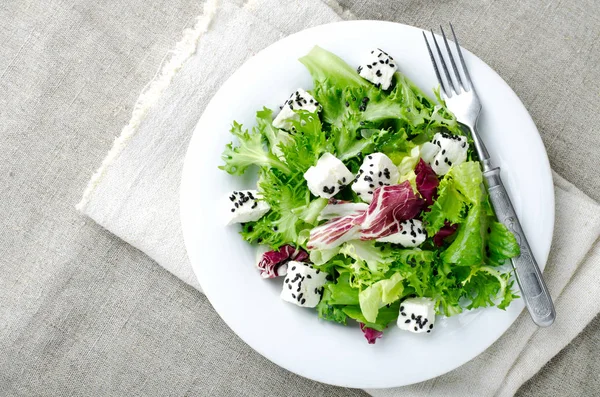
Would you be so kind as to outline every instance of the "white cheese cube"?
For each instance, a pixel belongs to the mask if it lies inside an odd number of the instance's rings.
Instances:
[[[432,143],[438,146],[439,150],[432,160],[430,164],[432,168],[437,175],[444,175],[449,171],[451,166],[456,166],[466,161],[467,157],[468,144],[466,136],[452,135],[445,133],[435,133]]]
[[[400,303],[400,313],[397,324],[400,329],[409,331],[415,333],[421,333],[425,332],[430,333],[434,327],[435,319],[434,301],[432,299],[423,297],[419,298],[409,298]]]
[[[301,88],[298,88],[284,104],[273,122],[274,127],[282,129],[291,130],[292,128],[292,124],[289,120],[299,120],[299,116],[294,112],[297,110],[305,110],[309,112],[317,112],[320,106],[318,102],[307,92]]]
[[[389,88],[391,84],[393,76],[397,69],[396,63],[394,62],[393,58],[381,49],[373,49],[365,56],[363,61],[357,70],[360,76],[385,90]]]
[[[421,221],[417,219],[411,219],[400,223],[401,230],[397,233],[376,239],[376,241],[383,242],[387,242],[401,245],[407,248],[416,247],[422,244],[427,237],[425,229]]]
[[[307,182],[309,190],[316,196],[327,198],[331,198],[336,194],[346,185],[353,181],[354,176],[341,161],[329,153],[324,153],[319,159],[316,165],[311,167],[305,172],[304,177]]]
[[[231,192],[226,199],[227,205],[226,214],[228,218],[228,225],[235,223],[243,223],[258,220],[270,210],[269,204],[264,201],[260,200],[260,196],[257,190],[240,190]]]
[[[424,160],[423,161],[429,164],[433,161],[434,158],[440,150],[439,146],[431,142],[427,142],[422,145],[420,153],[420,157]]]
[[[283,300],[297,305],[303,307],[315,307],[320,301],[324,285],[326,281],[327,274],[303,262],[291,261],[288,264],[287,274],[284,280],[282,292],[280,296]]]
[[[363,201],[370,203],[373,198],[373,194],[374,190],[380,187],[398,184],[399,178],[399,173],[397,168],[389,157],[382,153],[372,153],[364,158],[363,163],[359,170],[355,181],[351,187]]]

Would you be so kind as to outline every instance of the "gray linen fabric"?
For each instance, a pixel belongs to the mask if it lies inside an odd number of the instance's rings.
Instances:
[[[219,319],[204,296],[176,279],[137,251],[75,212],[74,207],[86,182],[127,120],[138,93],[158,68],[162,58],[202,9],[192,0],[120,1],[8,1],[0,3],[0,126],[3,148],[0,154],[0,322],[0,395],[281,395],[308,396],[365,395],[360,391],[329,387],[295,376],[263,359],[243,343]],[[597,151],[600,135],[591,128],[600,121],[597,113],[600,88],[599,54],[600,10],[594,0],[569,2],[492,0],[443,2],[423,1],[382,2],[342,1],[340,11],[351,12],[358,18],[389,19],[426,28],[449,19],[460,25],[462,44],[476,53],[503,76],[523,100],[541,131],[554,169],[596,200],[600,200]],[[598,317],[580,336],[519,391],[518,395],[596,395],[599,384],[600,322]]]

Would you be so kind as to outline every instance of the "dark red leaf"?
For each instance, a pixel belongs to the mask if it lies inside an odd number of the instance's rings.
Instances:
[[[437,232],[433,238],[433,241],[435,245],[439,247],[442,246],[444,239],[452,235],[457,229],[458,225],[456,224],[451,224],[447,221],[446,221],[444,226]]]
[[[399,232],[401,229],[400,222],[414,218],[420,213],[425,201],[415,195],[409,181],[406,181],[398,185],[384,186],[375,190],[373,199],[365,215],[361,225],[361,240],[371,240],[387,236]]]
[[[433,201],[437,194],[437,188],[439,185],[439,181],[437,176],[429,164],[425,163],[421,158],[415,169],[416,178],[416,182],[417,188],[419,192],[425,199],[428,206],[433,204]]]
[[[276,250],[265,252],[262,256],[257,266],[260,270],[260,273],[263,278],[273,278],[287,274],[287,263],[292,260],[301,262],[306,260],[309,256],[307,252],[301,249],[297,249],[290,245],[283,245],[277,252]]]
[[[360,328],[363,333],[369,344],[375,344],[375,343],[377,339],[382,337],[383,336],[383,332],[382,331],[378,331],[371,328],[367,327],[362,323],[358,323],[360,324]]]

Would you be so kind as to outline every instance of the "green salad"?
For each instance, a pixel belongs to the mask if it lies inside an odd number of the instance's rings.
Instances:
[[[435,99],[428,96],[398,71],[396,60],[382,49],[368,50],[357,69],[321,47],[315,47],[299,60],[313,77],[314,89],[295,91],[276,112],[266,107],[256,113],[256,125],[250,130],[234,121],[231,131],[236,140],[223,151],[221,169],[234,176],[258,171],[257,189],[232,191],[226,199],[229,224],[240,223],[242,239],[259,247],[257,266],[262,277],[281,280],[281,299],[298,306],[314,308],[321,319],[359,327],[370,344],[374,343],[393,322],[403,330],[419,333],[433,333],[436,315],[452,316],[470,309],[492,306],[504,309],[516,298],[507,259],[519,255],[519,247],[513,234],[496,219],[483,184],[481,170],[470,141],[435,91]]]

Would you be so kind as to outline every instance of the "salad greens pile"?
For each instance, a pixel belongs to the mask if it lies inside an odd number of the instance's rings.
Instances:
[[[519,247],[512,233],[496,219],[482,183],[482,172],[474,154],[469,150],[467,162],[452,167],[439,181],[435,173],[428,200],[419,217],[423,221],[428,237],[419,248],[404,248],[400,245],[373,241],[351,240],[331,249],[309,250],[307,245],[311,229],[323,223],[319,216],[329,200],[311,195],[303,175],[325,152],[333,153],[355,175],[367,154],[381,152],[388,156],[398,168],[402,181],[409,181],[415,192],[426,198],[427,193],[418,190],[416,168],[419,163],[422,145],[439,132],[454,135],[465,135],[454,117],[445,107],[436,91],[436,102],[400,73],[395,74],[390,89],[385,91],[360,77],[352,67],[335,55],[318,47],[300,59],[313,77],[314,88],[309,91],[321,106],[320,114],[299,110],[290,133],[273,127],[273,112],[266,107],[256,113],[256,126],[249,130],[234,121],[231,131],[237,141],[226,146],[222,156],[224,163],[220,168],[233,175],[242,175],[252,166],[258,167],[258,190],[271,209],[261,219],[242,224],[241,236],[250,243],[266,245],[274,251],[288,244],[309,252],[312,266],[329,274],[317,311],[322,319],[344,324],[351,318],[374,330],[381,331],[398,318],[400,301],[408,297],[428,297],[434,301],[436,313],[450,317],[466,310],[494,305],[504,310],[515,297],[509,272],[504,264],[507,259],[519,254]],[[355,192],[346,186],[335,199],[362,202]]]

